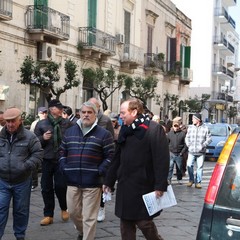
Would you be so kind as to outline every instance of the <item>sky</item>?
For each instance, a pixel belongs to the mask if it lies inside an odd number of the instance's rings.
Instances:
[[[203,0],[199,1],[193,0],[171,0],[184,14],[192,20],[192,31],[191,40],[192,52],[192,56],[197,56],[197,58],[191,58],[191,68],[194,70],[193,81],[190,85],[192,87],[210,87],[209,75],[211,74],[212,54],[212,27],[207,27],[213,24],[209,21],[213,21],[213,14],[212,10],[213,8],[214,0]],[[236,7],[228,7],[228,12],[235,21],[236,25],[236,31],[240,38],[240,0],[238,0]],[[238,60],[239,64],[240,67],[240,60]]]

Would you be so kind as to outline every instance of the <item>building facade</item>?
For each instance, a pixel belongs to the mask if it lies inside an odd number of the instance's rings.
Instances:
[[[239,36],[236,30],[237,23],[231,14],[231,10],[237,6],[237,0],[204,0],[195,2],[190,0],[172,0],[186,15],[192,19],[192,28],[193,28],[191,40],[192,51],[191,58],[191,66],[193,70],[193,81],[190,85],[190,92],[189,96],[193,98],[197,96],[198,99],[202,99],[202,94],[210,94],[210,99],[204,105],[203,112],[203,119],[207,121],[225,122],[234,123],[236,122],[237,107],[240,99],[240,86],[238,74],[239,68],[238,64],[239,50]]]
[[[142,77],[155,76],[158,80],[156,92],[160,99],[148,99],[147,104],[148,108],[155,114],[163,115],[168,114],[171,118],[174,110],[176,115],[180,114],[179,102],[183,101],[188,98],[189,85],[192,80],[192,72],[190,64],[191,40],[191,20],[185,15],[169,0],[80,0],[57,1],[53,0],[2,0],[0,4],[0,109],[4,110],[8,107],[17,106],[28,114],[35,114],[38,106],[47,105],[46,96],[50,93],[48,89],[40,91],[33,86],[19,84],[20,74],[20,68],[26,56],[30,56],[36,61],[44,62],[54,61],[64,66],[65,59],[71,59],[78,65],[78,76],[81,82],[79,86],[68,90],[61,95],[60,99],[63,104],[70,106],[75,110],[79,109],[82,103],[92,96],[98,97],[91,86],[87,85],[82,76],[82,69],[91,68],[100,68],[104,70],[111,68],[118,74],[125,74],[132,77]],[[113,112],[118,112],[121,101],[128,97],[123,87],[108,98],[108,106]],[[64,81],[64,68],[62,67],[60,72],[61,78],[60,86]],[[176,106],[171,102],[174,98],[178,100]]]

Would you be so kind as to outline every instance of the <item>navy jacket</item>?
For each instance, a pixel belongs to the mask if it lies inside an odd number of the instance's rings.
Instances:
[[[103,128],[99,126],[95,123],[89,131],[84,135],[81,129],[79,120],[76,124],[67,130],[61,145],[60,148],[60,167],[67,179],[68,185],[73,186],[88,188],[101,187],[103,183],[103,179],[110,164],[111,163],[114,151],[114,145],[113,138],[110,132]]]

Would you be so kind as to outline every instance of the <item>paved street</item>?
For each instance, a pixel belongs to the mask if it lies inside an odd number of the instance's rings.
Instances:
[[[188,178],[184,176],[184,184],[179,186],[174,178],[173,183],[173,187],[177,201],[177,206],[164,210],[160,216],[154,220],[158,228],[159,232],[165,240],[195,240],[199,221],[202,209],[205,194],[212,171],[215,165],[213,162],[205,162],[203,183],[202,184],[203,188],[199,190],[194,188],[187,188],[186,185]],[[26,240],[73,240],[77,239],[77,233],[73,226],[72,222],[63,223],[60,218],[60,212],[57,201],[56,206],[55,215],[53,225],[42,227],[39,223],[42,218],[43,203],[39,186],[32,194],[30,220],[26,238]],[[112,201],[106,205],[106,221],[97,224],[97,228],[96,239],[109,240],[120,240],[119,219],[114,214],[114,202],[115,196],[113,195]],[[15,240],[12,229],[12,218],[10,214],[7,228],[6,226],[5,234],[2,240]],[[137,240],[144,239],[140,231]]]

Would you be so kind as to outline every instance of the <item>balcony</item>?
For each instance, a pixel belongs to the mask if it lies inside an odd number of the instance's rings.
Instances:
[[[231,30],[236,28],[236,24],[232,17],[229,15],[225,8],[215,8],[215,17],[216,21],[220,22],[218,23],[227,24],[223,26],[225,26],[228,28],[225,30]],[[230,23],[228,24],[225,23]]]
[[[70,35],[70,17],[53,9],[46,7],[42,5],[29,5],[27,9],[26,18],[26,23],[28,32],[30,35],[32,40],[35,40],[41,42],[49,42],[55,44],[59,44],[59,41],[65,41],[69,39]]]
[[[112,56],[116,54],[116,41],[115,37],[102,31],[92,27],[80,27],[79,30],[79,34],[78,49],[80,52],[81,56],[95,58],[103,60],[107,60],[109,56]]]
[[[233,102],[233,96],[229,95],[225,93],[219,92],[218,95],[217,99],[219,100],[223,100],[229,102]]]
[[[164,69],[164,61],[161,59],[160,59],[158,54],[152,53],[145,53],[144,56],[144,67],[145,71],[150,71],[152,73],[157,72],[155,73],[162,71],[163,73]]]
[[[219,36],[214,36],[213,40],[214,48],[220,50],[221,50],[224,55],[233,55],[235,53],[235,49],[233,45],[228,42],[226,38]]]
[[[192,83],[193,77],[193,73],[192,69],[188,68],[181,68],[180,83],[185,84],[185,85],[190,84],[191,81]]]
[[[225,80],[232,80],[234,76],[234,74],[231,70],[224,66],[223,65],[213,64],[212,71],[214,75],[217,75],[220,79]]]
[[[121,68],[124,69],[128,69],[132,70],[133,69],[137,69],[138,66],[144,64],[144,56],[143,49],[134,45],[130,44],[124,44],[123,49],[120,60],[121,62]]]
[[[13,1],[11,0],[0,0],[0,22],[1,20],[4,21],[8,21],[12,19],[12,15]]]
[[[232,6],[236,6],[237,4],[237,0],[223,0],[224,7],[225,6],[229,6],[227,7]]]

